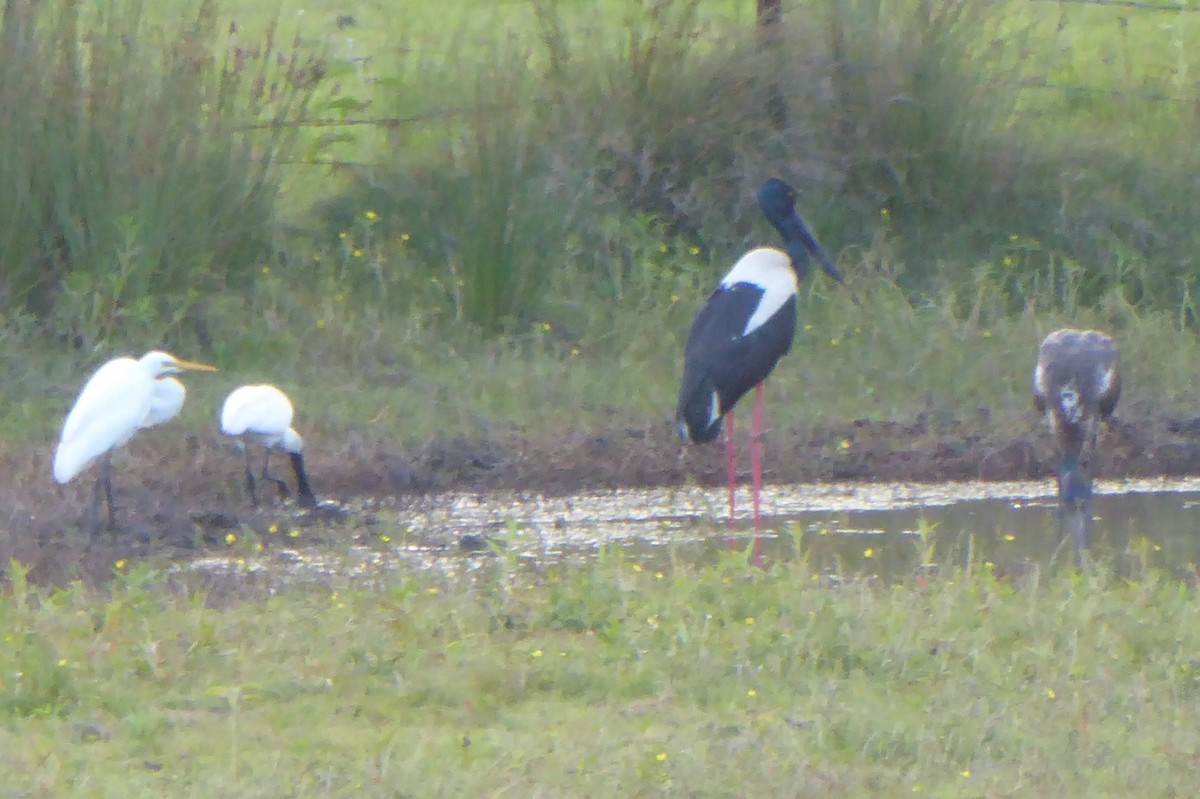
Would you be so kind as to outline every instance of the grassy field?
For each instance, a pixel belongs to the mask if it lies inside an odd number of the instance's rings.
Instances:
[[[215,447],[214,415],[225,393],[243,381],[273,380],[290,392],[316,457],[351,458],[365,440],[412,448],[437,439],[505,439],[554,449],[564,435],[669,428],[685,330],[708,290],[740,250],[772,237],[750,198],[762,175],[778,171],[802,188],[802,209],[849,276],[849,292],[816,277],[805,288],[795,349],[770,382],[772,424],[798,430],[860,419],[969,418],[984,408],[997,432],[1037,430],[1027,399],[1029,372],[1039,338],[1060,325],[1099,326],[1116,334],[1127,370],[1122,415],[1189,414],[1193,403],[1196,170],[1190,50],[1200,15],[1067,4],[952,2],[931,17],[923,4],[866,0],[788,7],[789,57],[774,65],[754,46],[749,2],[695,2],[360,4],[351,8],[323,1],[296,6],[244,2],[107,6],[11,4],[43,25],[9,25],[4,106],[25,110],[0,130],[0,171],[13,192],[0,205],[0,259],[10,266],[0,283],[0,436],[18,486],[41,485],[60,421],[89,371],[111,356],[163,345],[221,366],[221,375],[190,381],[190,401],[178,426],[138,444],[177,457],[179,430]],[[788,87],[789,122],[781,131],[763,123],[772,75]],[[56,42],[86,40],[78,53]]]
[[[784,52],[757,46],[749,0],[560,2],[95,4],[20,1],[0,29],[0,263],[0,459],[10,473],[5,519],[70,518],[85,486],[54,493],[48,466],[61,420],[87,373],[111,356],[162,345],[223,370],[189,379],[189,403],[177,425],[139,437],[119,479],[161,487],[175,471],[221,458],[214,417],[224,394],[243,381],[275,381],[293,396],[319,487],[322,468],[441,439],[496,439],[550,454],[570,435],[669,428],[687,325],[718,277],[745,246],[772,240],[751,199],[761,177],[778,172],[801,188],[803,211],[850,278],[844,290],[817,276],[804,287],[795,349],[769,383],[770,424],[796,430],[858,419],[971,418],[982,407],[992,431],[1035,433],[1027,382],[1039,338],[1061,325],[1103,327],[1117,336],[1125,370],[1122,416],[1195,415],[1198,125],[1194,54],[1200,15],[1030,2],[834,0],[788,4]],[[500,556],[475,581],[417,573],[229,591],[195,585],[155,559],[114,563],[111,582],[30,588],[21,564],[9,565],[0,613],[0,781],[11,796],[930,796],[1189,796],[1194,782],[1197,624],[1192,582],[1158,563],[1129,576],[995,575],[986,563],[917,581],[827,583],[802,562],[758,572],[739,561],[654,572],[607,554],[594,563],[536,574]],[[782,87],[789,116],[780,128],[762,111]]]
[[[377,317],[328,294],[305,304],[289,293],[278,307],[267,293],[256,294],[253,306],[268,306],[262,318],[228,334],[216,353],[178,352],[220,363],[222,373],[189,378],[189,401],[175,430],[138,439],[139,452],[172,447],[182,431],[216,442],[215,416],[225,394],[241,382],[272,380],[289,392],[298,407],[298,423],[316,454],[345,455],[356,437],[389,439],[410,444],[457,436],[550,443],[564,435],[629,427],[662,431],[672,427],[679,359],[691,315],[707,291],[707,274],[655,281],[669,308],[646,302],[642,314],[620,311],[621,329],[611,329],[607,307],[573,309],[579,321],[568,333],[531,324],[529,331],[495,340],[421,323],[419,316],[397,321],[384,334],[374,327]],[[1126,380],[1121,413],[1130,420],[1157,413],[1192,414],[1194,374],[1200,346],[1171,314],[1142,312],[1123,304],[1075,314],[1030,311],[1015,317],[987,313],[986,290],[978,317],[959,318],[949,302],[912,307],[893,287],[859,283],[853,289],[865,299],[861,308],[832,286],[819,284],[804,302],[795,348],[767,384],[771,425],[802,430],[859,419],[909,419],[924,412],[965,419],[981,408],[990,410],[996,434],[1035,433],[1042,420],[1030,410],[1029,381],[1038,340],[1064,324],[1118,329]],[[10,377],[20,388],[0,398],[5,440],[11,447],[36,450],[47,464],[61,420],[96,357],[38,355],[26,361],[20,348],[9,351]]]
[[[335,578],[326,585],[240,598],[182,591],[154,569],[118,564],[119,578],[104,592],[26,590],[17,571],[1,616],[0,705],[4,713],[0,767],[10,796],[665,796],[880,796],[975,797],[1037,794],[1072,797],[1177,796],[1190,791],[1197,748],[1197,609],[1188,586],[1151,567],[1131,579],[1027,576],[1015,584],[984,567],[891,586],[849,583],[832,590],[801,564],[758,572],[734,556],[717,567],[653,572],[610,556],[587,566],[537,575],[503,558],[485,567],[474,583],[412,575],[372,585]]]
[[[1025,423],[1027,373],[1039,336],[1062,324],[1095,324],[1116,332],[1130,369],[1126,399],[1138,413],[1190,405],[1194,197],[1187,41],[1200,16],[1080,6],[958,2],[924,22],[911,2],[815,3],[803,19],[790,7],[788,35],[809,58],[782,67],[795,120],[782,132],[762,127],[761,57],[748,49],[752,3],[726,1],[587,4],[463,2],[428,4],[166,4],[107,15],[90,45],[132,40],[153,56],[133,67],[88,73],[79,80],[137,99],[143,80],[173,92],[109,112],[96,105],[78,123],[105,131],[132,129],[123,149],[30,135],[5,140],[11,163],[61,165],[49,178],[19,172],[9,177],[55,210],[29,220],[33,200],[7,210],[9,276],[3,304],[3,362],[11,389],[0,398],[0,431],[21,449],[49,443],[84,374],[108,356],[163,344],[222,366],[221,377],[195,383],[184,427],[205,432],[224,392],[243,379],[277,381],[295,395],[304,421],[330,449],[354,433],[414,441],[505,432],[548,437],[563,431],[667,424],[673,404],[682,340],[694,310],[739,249],[771,238],[750,199],[761,175],[778,171],[801,186],[803,211],[847,272],[861,308],[815,277],[795,352],[777,376],[772,407],[786,425],[990,408],[1003,426]],[[179,24],[231,61],[212,63],[168,47]],[[163,149],[159,141],[192,141],[193,114],[202,120],[212,150]],[[31,82],[22,102],[50,117],[64,109],[27,99],[55,94]],[[864,66],[853,80],[824,65],[840,55]],[[841,100],[823,98],[815,88],[838,79]],[[223,98],[227,116],[210,116],[212,91]],[[264,169],[243,185],[246,159]]]

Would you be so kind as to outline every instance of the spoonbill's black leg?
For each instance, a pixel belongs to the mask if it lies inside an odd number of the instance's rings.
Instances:
[[[261,478],[272,482],[277,486],[281,496],[284,498],[290,497],[290,492],[286,482],[274,476],[269,473],[269,459],[271,450],[268,447],[265,452],[263,469],[261,474]]]

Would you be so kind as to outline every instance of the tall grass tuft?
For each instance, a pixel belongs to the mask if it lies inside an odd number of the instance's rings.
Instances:
[[[701,14],[703,4],[693,0],[631,0],[620,5],[619,25],[598,9],[571,24],[559,4],[536,2],[539,40],[545,63],[544,90],[560,110],[559,138],[552,145],[575,172],[592,177],[598,206],[608,210],[586,234],[595,242],[608,238],[612,218],[646,217],[661,221],[666,237],[679,237],[687,244],[723,253],[747,242],[758,228],[752,190],[765,174],[779,171],[809,183],[819,181],[823,166],[804,157],[790,158],[789,153],[802,154],[812,128],[803,122],[780,132],[767,112],[776,92],[774,55],[760,51],[752,30],[728,30],[716,38]]]
[[[73,0],[14,0],[5,4],[0,71],[0,179],[8,189],[0,200],[0,255],[7,268],[0,282],[0,302],[7,314],[36,314],[55,332],[70,332],[88,346],[132,336],[156,341],[186,331],[204,340],[205,296],[224,289],[247,287],[257,265],[276,248],[274,207],[279,181],[277,161],[287,156],[296,134],[280,123],[300,117],[322,73],[321,63],[277,47],[272,30],[263,41],[242,42],[235,31],[223,28],[215,2],[203,0],[179,22],[152,26],[143,2],[85,5]]]
[[[1094,16],[1111,10],[1058,8],[1057,18],[1006,0],[816,0],[786,10],[775,48],[767,48],[751,26],[736,27],[697,0],[619,0],[587,6],[535,0],[519,11],[495,12],[493,26],[463,21],[459,34],[405,49],[409,59],[374,100],[370,113],[396,118],[381,165],[358,168],[350,190],[325,202],[323,213],[343,229],[369,207],[396,221],[373,231],[386,247],[403,231],[412,235],[387,276],[386,305],[428,301],[456,323],[465,321],[493,334],[545,313],[543,290],[551,270],[568,269],[613,299],[646,268],[630,259],[646,229],[661,235],[663,271],[695,268],[694,254],[721,265],[749,246],[776,240],[753,202],[753,188],[768,174],[782,175],[801,189],[800,207],[831,250],[871,250],[878,274],[919,300],[942,293],[969,298],[985,278],[1005,312],[1093,307],[1114,298],[1145,310],[1168,309],[1189,323],[1195,271],[1198,157],[1193,153],[1200,94],[1189,74],[1188,26],[1178,22],[1171,69],[1139,68],[1139,56],[1153,56],[1158,28],[1120,39],[1119,68],[1088,71],[1088,61],[1113,43]],[[1093,88],[1053,83],[1086,78],[1099,81]]]
[[[903,230],[910,253],[927,251],[930,241],[951,232],[974,232],[971,251],[990,245],[998,231],[1011,232],[1015,176],[1021,171],[1024,150],[1003,137],[1014,116],[1016,100],[1012,92],[987,90],[986,83],[1015,80],[1017,65],[1008,63],[1005,52],[987,46],[1000,36],[1005,18],[997,3],[966,0],[938,3],[923,0],[828,0],[813,4],[811,21],[791,29],[809,58],[793,62],[791,77],[795,85],[811,87],[801,98],[812,115],[826,119],[824,150],[840,175],[840,196],[850,202],[863,220],[877,221],[881,210]],[[916,276],[929,278],[931,263],[912,259]],[[1027,200],[1042,203],[1046,198],[1033,193]]]
[[[431,199],[443,224],[444,245],[457,315],[492,333],[526,321],[537,312],[551,272],[569,265],[571,232],[577,218],[582,187],[570,177],[557,171],[553,152],[539,145],[548,119],[536,109],[526,55],[519,52],[496,54],[495,73],[479,77],[471,88],[460,122],[446,131],[452,180],[436,187]],[[505,113],[505,109],[523,106],[525,113]]]
[[[509,332],[528,324],[538,313],[552,273],[572,265],[574,230],[583,212],[582,200],[587,194],[586,182],[563,170],[558,151],[546,143],[554,140],[555,112],[537,102],[536,74],[526,52],[499,34],[496,41],[466,47],[479,62],[453,62],[431,79],[456,88],[451,105],[430,113],[421,124],[392,132],[391,151],[381,165],[353,172],[353,186],[347,195],[323,204],[322,213],[329,221],[342,217],[345,207],[386,207],[388,220],[378,234],[411,255],[404,274],[392,277],[407,289],[388,296],[397,304],[431,300],[446,307],[453,319],[488,335]],[[408,109],[412,98],[399,97],[393,103]],[[412,149],[420,149],[424,159],[414,159]]]

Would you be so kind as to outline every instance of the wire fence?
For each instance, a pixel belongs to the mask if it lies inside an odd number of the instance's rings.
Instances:
[[[1030,2],[1041,3],[1052,3],[1064,5],[1082,5],[1105,6],[1138,10],[1169,12],[1193,12],[1200,11],[1200,3],[1158,3],[1140,2],[1136,0],[1030,0]]]
[[[1188,35],[1194,38],[1194,45],[1200,45],[1200,27],[1194,21],[1200,18],[1189,16],[1193,12],[1200,12],[1200,0],[1173,3],[1147,2],[1140,0],[1027,0],[1032,4],[1040,6],[1058,6],[1064,14],[1070,8],[1087,6],[1097,9],[1109,9],[1112,14],[1111,21],[1116,28],[1126,65],[1142,61],[1145,45],[1144,41],[1132,45],[1125,41],[1131,21],[1142,17],[1153,18],[1156,27],[1155,36],[1162,37],[1161,53],[1171,46],[1183,49]],[[1190,64],[1185,62],[1170,69],[1177,78],[1168,85],[1160,75],[1153,79],[1140,72],[1142,66],[1134,68],[1115,85],[1101,85],[1081,83],[1064,84],[1048,78],[1026,78],[1019,82],[1019,88],[1052,90],[1066,95],[1120,98],[1158,103],[1180,103],[1195,104],[1200,98],[1200,80],[1188,78]],[[1161,26],[1161,17],[1166,14],[1179,15],[1189,31],[1177,30],[1171,33],[1169,28]],[[1078,71],[1084,74],[1108,71],[1110,75],[1115,66],[1099,58]],[[1064,15],[1059,22],[1060,32],[1067,24]]]
[[[1160,87],[1154,88],[1126,86],[1108,86],[1058,82],[1046,76],[1024,77],[1018,80],[984,81],[997,88],[1018,90],[1039,89],[1060,92],[1066,95],[1124,98],[1167,103],[1183,103],[1200,105],[1200,63],[1196,63],[1197,80],[1180,80],[1175,87],[1175,92],[1167,91]],[[1144,2],[1140,0],[1026,0],[1030,5],[1046,7],[1057,6],[1065,11],[1069,7],[1089,6],[1113,11],[1113,22],[1124,35],[1131,17],[1129,13],[1147,12],[1156,15],[1166,13],[1187,15],[1200,11],[1200,0],[1185,2]],[[770,0],[757,0],[759,24],[776,24],[783,18],[771,8],[764,14],[764,5]],[[1193,33],[1195,52],[1200,53],[1200,25]],[[796,6],[802,6],[806,0],[793,0]],[[1067,24],[1060,18],[1060,31]]]
[[[1200,80],[1178,80],[1173,87],[1163,83],[1124,78],[1106,85],[1081,82],[1063,82],[1048,75],[1034,75],[1012,78],[983,79],[983,83],[1000,91],[1025,91],[1046,92],[1048,97],[1058,94],[1070,102],[1089,97],[1166,104],[1187,104],[1200,109]],[[1200,0],[1188,0],[1184,2],[1146,2],[1142,0],[1025,0],[1027,4],[1049,11],[1058,6],[1061,15],[1058,23],[1060,32],[1075,22],[1064,22],[1071,10],[1086,6],[1112,10],[1112,23],[1123,33],[1129,21],[1142,15],[1186,14],[1186,19],[1200,21],[1192,12],[1200,12]],[[424,124],[453,117],[461,111],[451,106],[406,116],[388,117],[358,117],[351,114],[290,121],[285,125],[310,128],[368,128],[394,130],[403,126]],[[761,25],[785,24],[789,18],[797,15],[808,0],[754,0],[756,15]],[[330,166],[370,166],[361,163],[322,156],[297,159],[291,163]],[[1104,68],[1092,69],[1090,64],[1081,64],[1076,71],[1081,76],[1112,74],[1112,64],[1098,65]],[[1126,60],[1135,61],[1137,45],[1124,44]],[[245,126],[246,130],[273,127],[272,123],[256,123]],[[1196,52],[1200,54],[1200,25],[1195,25]],[[358,70],[364,69],[371,58],[359,58]],[[1200,79],[1200,63],[1195,72]],[[1095,25],[1097,20],[1093,19],[1086,24]],[[862,65],[847,65],[852,69]]]

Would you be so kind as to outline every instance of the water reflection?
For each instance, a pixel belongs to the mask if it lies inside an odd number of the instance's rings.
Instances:
[[[434,568],[459,574],[473,570],[491,552],[468,554],[458,544],[465,538],[486,540],[535,564],[591,556],[602,546],[616,548],[652,567],[676,558],[694,562],[714,560],[729,546],[724,491],[687,488],[671,490],[628,490],[561,497],[510,494],[438,496],[425,499],[415,508],[398,508],[378,525],[391,532],[376,536],[373,544],[338,551],[294,549],[270,553],[257,561],[237,564],[239,570],[291,574],[352,574],[363,577],[416,568]],[[886,577],[915,573],[924,563],[992,562],[1000,569],[1021,569],[1023,564],[1070,563],[1070,548],[1057,551],[1052,482],[917,484],[829,484],[767,487],[762,498],[767,559],[806,557],[814,568],[830,574],[876,574]],[[1181,565],[1200,562],[1197,516],[1200,511],[1200,480],[1099,481],[1094,506],[1093,552],[1121,566],[1139,546],[1155,550],[1157,562]],[[734,547],[748,547],[752,534],[747,493],[733,532]],[[229,558],[209,558],[191,567],[211,571],[233,567]]]

